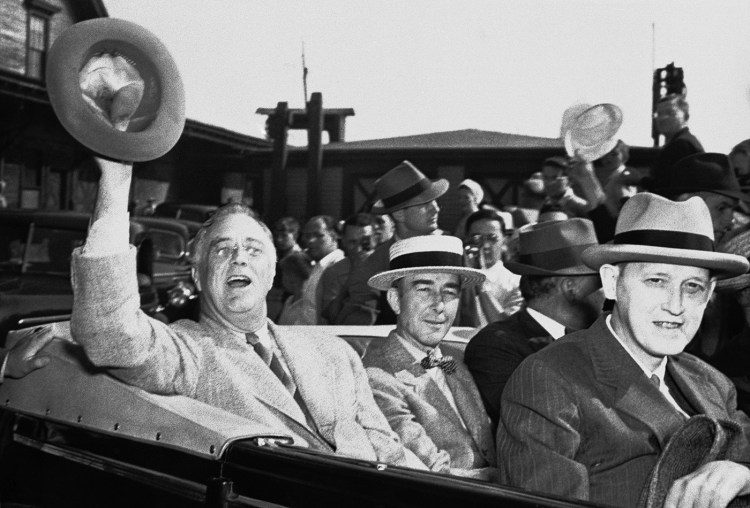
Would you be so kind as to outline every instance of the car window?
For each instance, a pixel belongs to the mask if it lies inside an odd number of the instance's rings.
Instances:
[[[28,273],[49,273],[65,275],[69,274],[72,253],[75,248],[84,244],[86,232],[71,230],[40,227],[32,227],[25,250],[23,272]]]
[[[154,250],[154,257],[155,261],[171,260],[169,261],[179,260],[184,254],[186,250],[186,246],[184,238],[175,232],[156,229],[150,229],[146,235],[152,239]]]
[[[3,225],[0,229],[0,266],[3,269],[20,268],[22,264],[25,251],[26,242],[28,237],[28,225]]]

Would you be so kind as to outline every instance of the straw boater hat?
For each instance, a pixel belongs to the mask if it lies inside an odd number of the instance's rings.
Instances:
[[[469,179],[465,179],[459,184],[459,188],[463,187],[467,189],[471,192],[475,199],[477,204],[482,202],[484,195],[484,191],[479,183],[473,180]]]
[[[632,196],[621,209],[612,243],[590,247],[582,253],[584,262],[596,270],[604,264],[614,264],[622,262],[654,262],[707,268],[719,279],[740,275],[748,271],[748,260],[740,255],[715,252],[713,229],[710,213],[704,201],[697,196],[682,202],[676,202],[651,193],[643,192]]]
[[[164,45],[151,33],[135,23],[113,18],[98,18],[78,23],[68,28],[56,39],[49,52],[46,71],[48,92],[53,109],[64,127],[73,137],[88,148],[105,157],[123,161],[143,161],[155,159],[169,151],[181,136],[185,120],[185,102],[182,82],[175,63]]]
[[[486,276],[479,270],[465,267],[463,257],[463,242],[456,237],[444,235],[427,235],[409,238],[395,242],[390,248],[390,257],[389,270],[376,274],[369,279],[368,284],[375,289],[386,291],[391,287],[395,281],[408,275],[422,273],[452,273],[461,276],[462,288],[471,287],[484,281]]]
[[[602,157],[611,151],[616,145],[618,140],[617,133],[622,124],[623,118],[622,112],[619,107],[613,104],[605,103],[593,106],[580,113],[570,124],[564,135],[564,145],[569,156],[578,156],[587,161],[591,162]]]
[[[430,180],[420,171],[408,161],[403,161],[402,163],[390,170],[375,182],[376,193],[382,202],[382,206],[374,205],[371,213],[379,214],[388,213],[409,207],[430,202],[442,195],[448,190],[449,184],[446,179]]]
[[[726,155],[719,153],[699,153],[690,155],[681,159],[674,164],[669,171],[667,187],[656,190],[662,195],[673,197],[685,193],[694,193],[706,191],[746,201],[750,199],[741,189],[733,169],[731,168],[729,159]]]
[[[517,259],[503,263],[507,269],[516,274],[523,275],[558,276],[587,275],[598,273],[586,266],[581,259],[582,251],[598,243],[593,224],[590,220],[581,218],[573,218],[565,220],[546,221],[528,225],[520,228],[518,239],[519,243]]]

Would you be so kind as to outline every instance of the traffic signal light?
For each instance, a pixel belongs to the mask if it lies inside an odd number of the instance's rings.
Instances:
[[[669,94],[675,94],[686,95],[687,89],[684,80],[684,73],[682,67],[675,67],[673,62],[664,67],[657,69],[654,73],[654,90],[659,92],[655,100]]]

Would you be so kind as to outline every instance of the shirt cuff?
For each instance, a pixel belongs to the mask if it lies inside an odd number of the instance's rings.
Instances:
[[[129,248],[129,240],[130,230],[129,215],[126,213],[108,217],[102,218],[92,223],[90,227],[85,245],[83,249],[83,254],[88,255],[106,255],[127,252]]]

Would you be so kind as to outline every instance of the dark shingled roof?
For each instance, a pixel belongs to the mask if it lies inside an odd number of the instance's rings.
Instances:
[[[422,148],[537,148],[541,147],[550,148],[563,148],[563,142],[558,138],[548,138],[473,129],[439,132],[381,139],[334,143],[326,145],[326,150],[334,150],[338,148],[346,150],[359,148],[366,149]]]

